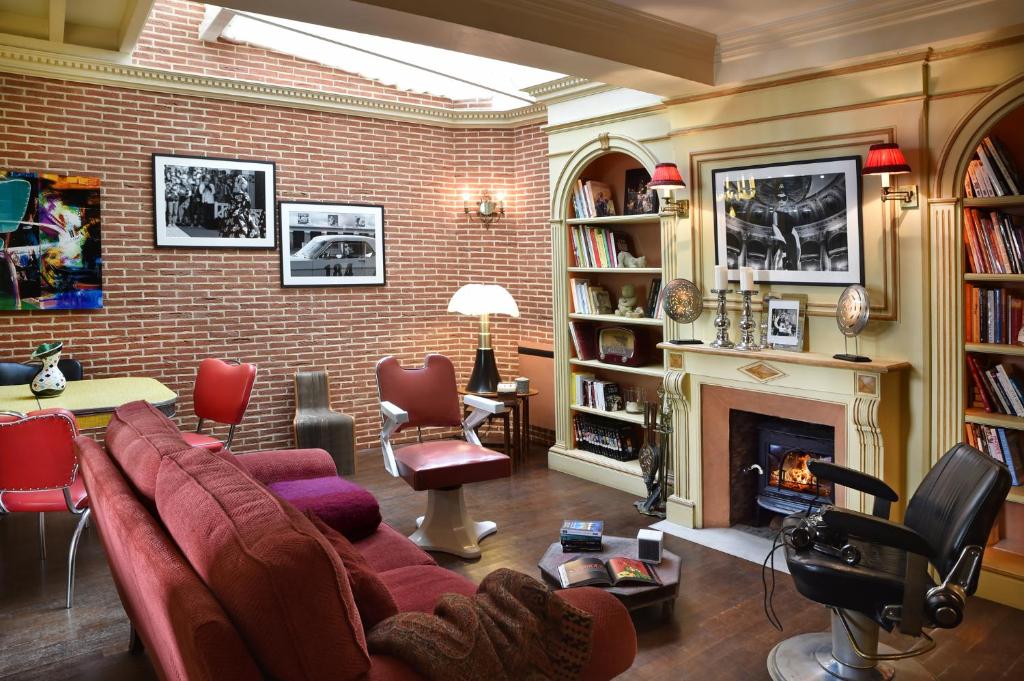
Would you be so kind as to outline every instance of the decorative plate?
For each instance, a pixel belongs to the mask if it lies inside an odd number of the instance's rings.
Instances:
[[[702,301],[700,292],[693,282],[686,279],[679,278],[671,281],[665,286],[664,291],[663,303],[665,312],[670,319],[682,324],[689,324],[696,320],[702,312]]]
[[[869,319],[870,314],[868,293],[863,286],[854,284],[847,287],[840,295],[836,310],[836,319],[838,328],[843,335],[850,338],[857,336],[865,327]]]

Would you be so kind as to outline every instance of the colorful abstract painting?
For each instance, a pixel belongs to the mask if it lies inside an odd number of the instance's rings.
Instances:
[[[0,236],[2,243],[0,254],[0,310],[77,309],[94,309],[103,307],[102,280],[100,182],[99,178],[0,170]]]

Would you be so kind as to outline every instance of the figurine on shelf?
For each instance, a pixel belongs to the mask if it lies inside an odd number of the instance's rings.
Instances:
[[[646,267],[646,256],[639,256],[635,257],[625,250],[617,254],[618,260],[622,267],[629,268],[642,268]]]
[[[614,314],[618,316],[630,318],[639,318],[644,316],[643,308],[637,305],[637,299],[635,287],[631,284],[627,284],[622,287],[617,307]]]

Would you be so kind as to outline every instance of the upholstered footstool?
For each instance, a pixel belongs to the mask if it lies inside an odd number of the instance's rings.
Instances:
[[[268,485],[270,491],[302,512],[311,511],[328,525],[352,541],[363,539],[376,531],[382,520],[377,500],[371,493],[360,486],[337,476],[277,482]]]

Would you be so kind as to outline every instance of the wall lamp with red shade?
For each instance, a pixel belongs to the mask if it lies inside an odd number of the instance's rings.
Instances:
[[[652,179],[648,184],[648,189],[654,189],[658,192],[663,210],[676,213],[676,215],[685,218],[689,217],[689,200],[674,200],[672,194],[673,190],[686,188],[677,165],[673,163],[657,163]]]
[[[899,201],[903,203],[903,208],[912,208],[917,207],[917,186],[902,189],[890,187],[889,176],[910,173],[911,169],[897,143],[881,143],[870,146],[865,164],[862,170],[862,175],[881,175],[881,200],[886,201]]]

